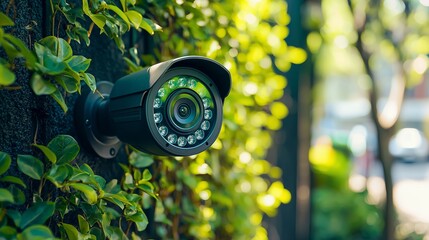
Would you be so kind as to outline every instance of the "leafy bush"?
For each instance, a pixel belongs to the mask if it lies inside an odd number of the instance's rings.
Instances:
[[[368,203],[368,191],[354,192],[347,186],[351,171],[350,152],[344,141],[332,141],[326,137],[318,142],[310,151],[310,159],[314,180],[312,195],[312,230],[311,234],[313,239],[380,239],[382,231],[383,222],[381,212],[378,206]]]
[[[28,70],[34,72],[30,84],[36,95],[51,95],[60,105],[64,111],[68,109],[63,97],[64,93],[80,93],[82,80],[95,92],[95,78],[87,71],[91,60],[87,57],[74,55],[69,43],[74,41],[88,45],[98,43],[89,41],[94,28],[98,28],[103,35],[112,39],[124,54],[124,59],[129,67],[128,71],[136,71],[147,65],[178,56],[195,54],[208,56],[221,62],[231,71],[233,82],[232,92],[225,102],[224,111],[224,123],[219,137],[211,149],[196,156],[175,158],[153,157],[127,147],[128,164],[119,164],[125,173],[120,180],[107,180],[99,176],[86,164],[76,165],[74,161],[79,149],[74,139],[66,135],[57,136],[48,145],[32,144],[44,154],[43,161],[29,155],[17,155],[18,168],[40,186],[36,191],[25,189],[28,185],[13,176],[1,178],[11,184],[2,190],[0,204],[0,233],[13,240],[18,232],[18,239],[41,237],[50,238],[54,235],[72,239],[127,238],[138,239],[150,220],[159,238],[167,239],[267,239],[267,232],[261,223],[265,213],[272,217],[281,203],[287,203],[291,196],[280,181],[281,170],[264,159],[271,144],[271,133],[281,127],[281,119],[287,115],[287,107],[279,101],[288,81],[274,70],[287,71],[292,63],[301,63],[307,58],[303,50],[286,45],[284,39],[288,34],[287,25],[289,21],[285,2],[281,0],[239,1],[179,1],[121,0],[119,5],[112,1],[82,0],[82,4],[64,0],[51,0],[52,33],[28,48],[18,40],[13,39],[13,48],[3,42],[10,40],[1,28],[0,46],[6,50],[9,61],[2,60],[0,64],[1,86],[8,89],[14,86],[13,57],[23,57],[26,61]],[[131,31],[143,31],[153,35],[153,48],[144,50],[144,54],[138,52],[142,46],[126,49],[121,37]],[[7,153],[1,153],[1,173],[5,173],[12,159]],[[54,33],[60,18],[65,26],[67,38],[54,37],[60,33]],[[12,26],[13,21],[1,13],[0,26]],[[17,211],[14,205],[27,203],[24,211]],[[154,219],[146,217],[147,209],[154,209]],[[25,201],[23,191],[30,191],[33,197]],[[33,220],[24,220],[30,215],[34,216]]]

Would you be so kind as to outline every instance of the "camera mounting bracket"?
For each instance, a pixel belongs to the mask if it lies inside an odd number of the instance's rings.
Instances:
[[[108,118],[104,119],[103,114],[111,92],[113,87],[113,83],[105,81],[97,82],[97,92],[91,92],[89,88],[87,87],[82,88],[82,93],[77,100],[74,111],[74,118],[77,134],[80,141],[87,149],[90,149],[103,158],[108,159],[114,158],[117,154],[120,147],[121,147],[122,143],[114,134],[109,134],[110,130],[109,127]]]

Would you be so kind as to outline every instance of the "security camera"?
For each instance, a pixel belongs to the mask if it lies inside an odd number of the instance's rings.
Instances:
[[[229,71],[216,61],[200,56],[186,56],[157,64],[123,77],[118,80],[113,84],[109,82],[101,82],[97,84],[98,93],[93,93],[87,88],[83,89],[81,95],[77,100],[75,107],[75,123],[79,141],[90,148],[102,158],[114,158],[122,144],[126,143],[141,151],[151,154],[166,156],[188,156],[197,154],[209,148],[215,141],[220,131],[223,114],[222,108],[224,99],[229,93],[231,86],[231,79]]]

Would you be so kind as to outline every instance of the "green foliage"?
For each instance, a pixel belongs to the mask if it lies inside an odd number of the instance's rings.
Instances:
[[[338,190],[327,188],[319,188],[313,191],[312,201],[313,211],[312,222],[313,229],[311,233],[312,239],[380,239],[383,223],[380,210],[377,206],[366,203],[367,199],[367,192],[358,193],[347,191],[339,192]]]
[[[154,182],[161,201],[157,203],[157,233],[163,238],[194,237],[200,239],[216,238],[221,239],[262,239],[267,238],[266,231],[261,225],[263,214],[274,215],[278,206],[290,200],[290,194],[278,179],[282,172],[265,160],[267,150],[271,144],[271,132],[281,127],[281,119],[287,115],[287,108],[279,101],[286,85],[286,79],[274,72],[273,67],[286,72],[292,63],[301,63],[306,59],[305,51],[286,45],[284,39],[288,33],[286,26],[289,21],[285,1],[270,1],[226,1],[220,2],[166,1],[160,2],[142,1],[141,6],[154,15],[154,20],[163,27],[163,31],[154,35],[155,41],[154,55],[144,55],[138,58],[134,48],[130,50],[130,58],[125,59],[132,72],[141,68],[138,64],[148,65],[178,56],[191,54],[204,55],[222,62],[231,72],[233,81],[233,89],[224,104],[224,123],[220,136],[210,150],[197,156],[182,158],[157,158],[154,164],[159,181]]]
[[[314,183],[312,193],[312,239],[380,239],[383,225],[382,213],[378,206],[368,203],[368,194],[366,191],[362,192],[352,192],[348,186],[348,183],[351,171],[350,151],[346,148],[344,143],[333,142],[328,138],[317,141],[310,151],[309,156],[313,174]]]
[[[22,212],[14,210],[13,206],[24,202],[16,198],[24,194],[15,194],[17,186],[24,188],[27,186],[23,182],[10,176],[0,177],[0,182],[7,182],[11,184],[8,189],[0,188],[0,212],[6,212],[0,219],[1,224],[0,233],[11,239],[28,239],[53,238],[51,230],[42,224],[53,218],[60,219],[58,226],[63,237],[67,236],[70,239],[77,239],[122,238],[130,233],[130,226],[134,223],[136,232],[142,231],[146,229],[148,222],[146,215],[142,208],[144,195],[156,198],[151,180],[152,176],[147,169],[143,171],[131,165],[123,168],[128,170],[125,174],[134,173],[129,183],[125,179],[121,185],[114,179],[107,183],[105,179],[95,174],[91,168],[85,164],[78,166],[73,163],[79,152],[79,148],[76,141],[70,136],[60,135],[50,141],[47,146],[36,144],[32,145],[41,150],[44,156],[44,162],[30,155],[18,155],[17,162],[20,171],[39,183],[38,192],[33,193],[32,201],[27,209]],[[0,152],[0,164],[3,175],[8,170],[12,160],[8,154]],[[79,230],[72,225],[66,222],[70,217],[78,215],[74,222],[79,222]],[[55,188],[62,193],[61,197],[52,198],[52,192]],[[121,224],[122,218],[129,227],[124,231]]]
[[[14,67],[13,61],[17,58],[24,58],[26,61],[27,67],[31,69],[33,68],[36,60],[33,54],[25,45],[21,40],[17,38],[10,34],[6,33],[3,27],[13,26],[14,24],[12,20],[8,16],[1,12],[0,13],[0,47],[5,51],[8,58],[7,60],[0,57],[0,89],[5,86],[8,86],[14,83],[16,79],[16,77],[12,70]]]
[[[93,172],[89,165],[74,163],[80,148],[71,136],[59,135],[46,145],[33,144],[43,158],[39,159],[30,155],[17,155],[17,166],[35,184],[39,185],[38,191],[34,192],[27,211],[36,206],[48,206],[55,201],[54,211],[43,211],[44,215],[36,214],[38,220],[30,221],[23,230],[20,222],[25,213],[12,210],[13,204],[24,203],[23,199],[14,198],[24,194],[12,194],[27,186],[22,182],[6,178],[14,187],[6,189],[1,207],[11,213],[1,220],[6,222],[0,230],[11,236],[18,232],[24,236],[53,236],[42,225],[48,219],[55,219],[56,226],[49,225],[61,238],[78,239],[139,239],[140,231],[144,231],[151,220],[159,239],[267,239],[267,230],[261,225],[264,214],[273,216],[280,204],[289,202],[291,196],[280,181],[281,170],[271,165],[265,158],[272,141],[272,132],[281,128],[281,121],[288,113],[287,107],[280,102],[287,80],[276,72],[286,72],[292,64],[302,63],[306,58],[306,53],[301,49],[286,45],[284,39],[289,34],[286,26],[289,22],[286,3],[282,0],[240,1],[229,0],[220,2],[198,1],[161,1],[129,0],[114,1],[82,0],[82,5],[64,0],[51,0],[51,35],[34,43],[35,58],[28,68],[34,72],[29,84],[37,95],[51,95],[66,112],[68,109],[62,94],[80,92],[82,80],[95,92],[95,78],[87,72],[91,59],[74,54],[69,42],[73,40],[79,43],[93,44],[89,38],[96,26],[103,35],[113,40],[121,51],[126,52],[122,38],[128,31],[144,31],[154,36],[154,47],[149,54],[142,55],[137,52],[138,47],[129,49],[124,58],[129,67],[129,71],[136,71],[159,61],[190,54],[204,55],[217,60],[225,65],[232,73],[233,85],[231,93],[224,103],[224,123],[219,138],[209,150],[197,156],[174,158],[154,157],[127,147],[128,163],[120,165],[124,173],[122,180],[107,180]],[[67,40],[53,33],[59,18],[65,19]],[[10,156],[0,155],[0,173],[10,165]],[[155,219],[148,219],[144,210],[155,207]],[[10,24],[10,19],[4,18],[0,23]],[[54,199],[52,191],[58,192],[60,196]]]

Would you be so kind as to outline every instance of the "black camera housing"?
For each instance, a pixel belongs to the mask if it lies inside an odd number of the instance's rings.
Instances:
[[[75,106],[75,122],[79,139],[85,146],[89,146],[95,153],[104,158],[114,158],[123,142],[129,144],[137,149],[150,154],[166,156],[188,156],[197,154],[205,150],[213,144],[219,134],[222,123],[223,109],[223,101],[229,93],[231,86],[231,79],[229,71],[223,66],[215,61],[205,57],[197,56],[186,56],[157,64],[123,77],[116,81],[114,85],[109,82],[99,82],[96,87],[101,94],[90,92],[88,88],[84,89]]]

